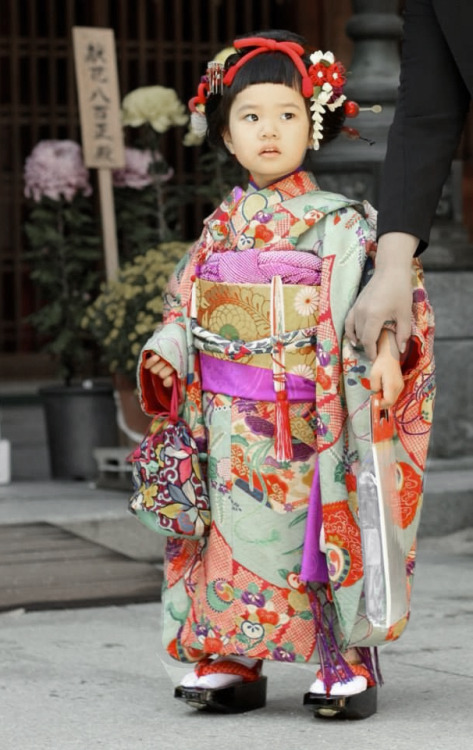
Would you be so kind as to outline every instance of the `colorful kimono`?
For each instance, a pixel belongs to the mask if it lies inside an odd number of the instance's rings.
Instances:
[[[299,171],[262,190],[237,188],[205,222],[203,234],[177,268],[167,288],[164,324],[144,346],[167,360],[176,370],[182,381],[182,415],[192,429],[205,467],[211,504],[212,523],[209,537],[196,541],[169,538],[166,547],[163,638],[167,652],[180,661],[195,661],[209,654],[242,654],[255,658],[318,663],[322,644],[332,637],[340,648],[375,645],[399,637],[406,624],[405,618],[387,631],[374,628],[365,617],[360,533],[357,518],[357,470],[370,444],[369,407],[369,360],[343,337],[344,320],[360,288],[368,279],[375,248],[374,209],[339,195],[318,190],[311,174]],[[423,477],[434,398],[432,343],[433,317],[423,286],[420,264],[414,260],[412,338],[403,363],[405,386],[393,412],[397,429],[396,456],[402,511],[398,530],[406,556],[406,575],[410,582],[414,567],[416,534],[422,500]],[[316,582],[301,581],[301,559],[310,497],[321,503],[325,549]],[[161,411],[169,398],[160,380],[139,365],[142,406],[149,415]],[[291,459],[283,459],[277,444],[289,427]],[[281,421],[280,391],[289,404],[285,428]]]

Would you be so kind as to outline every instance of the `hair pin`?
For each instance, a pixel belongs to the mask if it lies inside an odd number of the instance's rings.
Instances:
[[[223,63],[216,61],[210,61],[207,68],[207,72],[209,91],[210,94],[222,94],[223,90],[223,75],[224,67]]]

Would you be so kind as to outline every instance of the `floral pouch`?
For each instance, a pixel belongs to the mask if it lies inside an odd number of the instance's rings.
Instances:
[[[206,535],[210,527],[210,507],[208,493],[199,462],[198,449],[189,427],[184,420],[178,417],[178,382],[175,376],[169,412],[163,412],[155,417],[142,441],[128,458],[132,465],[132,479],[134,491],[129,503],[129,509],[144,525],[163,535],[196,539]]]

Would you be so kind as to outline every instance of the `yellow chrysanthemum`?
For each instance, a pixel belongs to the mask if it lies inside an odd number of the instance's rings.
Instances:
[[[137,88],[124,97],[122,104],[122,124],[134,127],[138,127],[146,123],[150,124],[153,129],[160,133],[165,133],[171,126],[183,125],[187,123],[188,119],[185,106],[179,99],[174,89],[158,86],[150,86]]]
[[[101,293],[85,312],[82,323],[85,329],[93,335],[111,372],[122,371],[134,379],[138,355],[147,338],[161,321],[163,306],[163,292],[174,269],[188,248],[190,243],[170,242],[148,250],[120,269],[116,280],[101,285]]]

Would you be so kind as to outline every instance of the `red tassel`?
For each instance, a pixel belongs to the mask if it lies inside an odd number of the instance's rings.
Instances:
[[[286,461],[293,458],[293,451],[291,435],[291,430],[289,412],[289,404],[286,391],[280,391],[276,393],[277,399],[275,405],[275,447],[276,459],[279,461]]]

